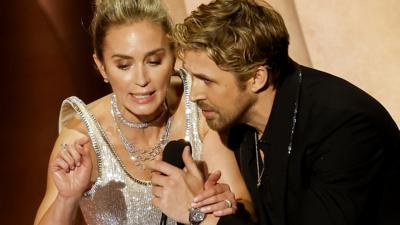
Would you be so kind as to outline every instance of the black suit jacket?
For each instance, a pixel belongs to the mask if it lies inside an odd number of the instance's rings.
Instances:
[[[400,224],[400,206],[400,133],[398,127],[384,108],[374,99],[363,91],[342,79],[326,73],[298,65],[294,70],[287,73],[284,78],[277,86],[277,91],[269,121],[259,144],[264,152],[265,158],[265,170],[260,188],[256,186],[257,174],[254,145],[254,129],[246,125],[237,125],[231,129],[229,137],[229,147],[234,151],[258,215],[258,224],[289,225],[355,225]],[[252,224],[248,219],[237,215],[222,217],[218,224]],[[293,137],[291,141],[295,103],[299,104]],[[288,146],[292,141],[292,151],[288,154]],[[300,71],[302,75],[301,82],[298,75]]]

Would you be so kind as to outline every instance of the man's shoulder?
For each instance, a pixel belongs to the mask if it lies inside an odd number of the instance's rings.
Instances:
[[[381,103],[380,103],[370,95],[356,86],[341,78],[331,74],[321,71],[305,67],[302,67],[303,76],[302,93],[300,102],[302,113],[302,119],[307,118],[307,125],[313,124],[326,130],[335,129],[339,126],[356,121],[360,122],[367,123],[380,130],[395,130],[396,126],[393,120],[388,112]]]
[[[314,106],[323,106],[331,109],[344,110],[352,109],[355,110],[367,110],[382,109],[383,107],[377,100],[365,91],[346,80],[342,78],[332,74],[318,70],[306,67],[301,68],[303,75],[302,94],[304,102],[311,101]]]

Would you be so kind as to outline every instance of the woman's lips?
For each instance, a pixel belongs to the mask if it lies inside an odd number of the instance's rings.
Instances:
[[[154,92],[150,92],[152,93],[139,93],[131,94],[132,99],[135,103],[140,104],[147,104],[154,100],[155,96]]]

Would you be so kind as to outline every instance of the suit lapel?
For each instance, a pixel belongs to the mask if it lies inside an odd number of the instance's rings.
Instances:
[[[271,213],[270,217],[273,224],[286,224],[285,207],[287,184],[287,172],[289,155],[288,152],[288,148],[290,141],[295,105],[297,98],[299,82],[298,73],[298,69],[285,78],[278,87],[272,110],[268,128],[264,133],[264,136],[269,135],[269,149],[265,149],[266,183],[263,187],[267,194],[268,204],[267,206]]]

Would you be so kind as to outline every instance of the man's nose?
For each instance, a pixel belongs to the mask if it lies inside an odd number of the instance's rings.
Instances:
[[[193,102],[198,102],[196,101],[202,100],[206,97],[205,96],[201,87],[199,84],[198,80],[194,78],[192,81],[190,96],[190,100]]]

